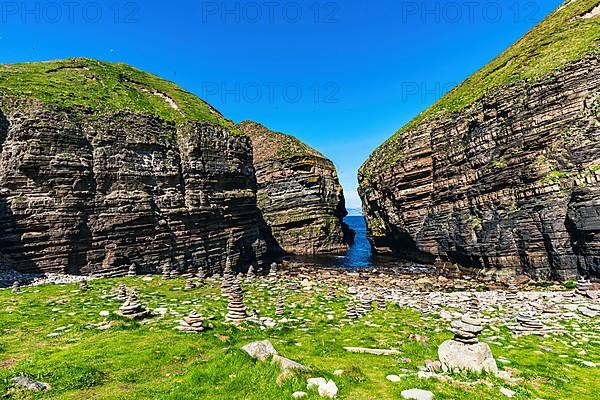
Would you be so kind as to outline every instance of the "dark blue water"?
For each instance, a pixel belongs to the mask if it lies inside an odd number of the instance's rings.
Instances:
[[[292,261],[313,264],[321,267],[342,268],[349,270],[353,270],[369,268],[390,266],[390,258],[374,255],[372,251],[370,243],[367,238],[367,229],[364,217],[360,216],[347,216],[344,220],[355,233],[355,238],[349,249],[345,254],[339,255],[300,256],[292,257]]]

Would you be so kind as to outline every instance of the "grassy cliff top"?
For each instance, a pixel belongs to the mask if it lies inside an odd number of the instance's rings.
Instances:
[[[282,160],[298,157],[313,157],[326,159],[322,154],[291,135],[272,131],[260,124],[252,121],[243,121],[238,126],[240,130],[252,139],[254,150],[254,159],[257,164],[265,161]]]
[[[365,173],[389,159],[394,159],[394,154],[398,153],[396,146],[398,139],[404,134],[424,121],[440,114],[459,111],[479,100],[488,92],[500,87],[521,81],[540,78],[593,51],[597,51],[600,38],[600,18],[596,12],[600,0],[568,0],[559,7],[529,32],[479,71],[472,75],[429,108],[420,114],[397,132],[374,152],[360,170]]]
[[[217,111],[198,97],[182,89],[175,84],[122,63],[111,63],[81,58],[54,61],[0,65],[0,96],[7,96],[17,98],[34,98],[50,105],[67,108],[74,107],[84,107],[99,111],[123,110],[156,115],[166,120],[175,122],[187,120],[211,122],[226,126],[233,125]]]

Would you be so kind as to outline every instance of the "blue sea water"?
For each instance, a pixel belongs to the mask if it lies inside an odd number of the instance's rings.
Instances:
[[[388,266],[390,265],[390,259],[380,256],[374,255],[372,251],[371,245],[367,238],[367,228],[365,220],[363,216],[347,216],[344,220],[355,233],[355,238],[349,249],[344,254],[336,255],[298,256],[292,257],[292,261],[313,264],[322,267],[337,268],[341,268],[353,271],[353,270]]]

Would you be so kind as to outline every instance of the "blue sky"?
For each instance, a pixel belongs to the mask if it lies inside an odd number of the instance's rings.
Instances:
[[[361,207],[356,191],[356,172],[372,151],[398,129],[447,91],[484,65],[521,36],[560,4],[561,0],[437,1],[376,0],[372,1],[192,1],[88,1],[68,2],[4,1],[0,3],[0,62],[7,63],[77,57],[86,57],[125,62],[173,81],[208,101],[229,118],[237,122],[247,119],[258,121],[275,130],[293,134],[333,160],[337,167],[346,193],[348,207]]]

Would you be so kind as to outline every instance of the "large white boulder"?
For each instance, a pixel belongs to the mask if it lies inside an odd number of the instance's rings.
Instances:
[[[420,389],[409,389],[411,390],[406,390],[401,392],[401,394],[402,398],[406,399],[417,400],[433,400],[434,396],[432,392]]]
[[[489,346],[485,343],[467,344],[453,340],[448,340],[440,345],[438,349],[438,355],[444,371],[455,370],[477,372],[475,373],[488,372],[498,374],[498,368]]]

